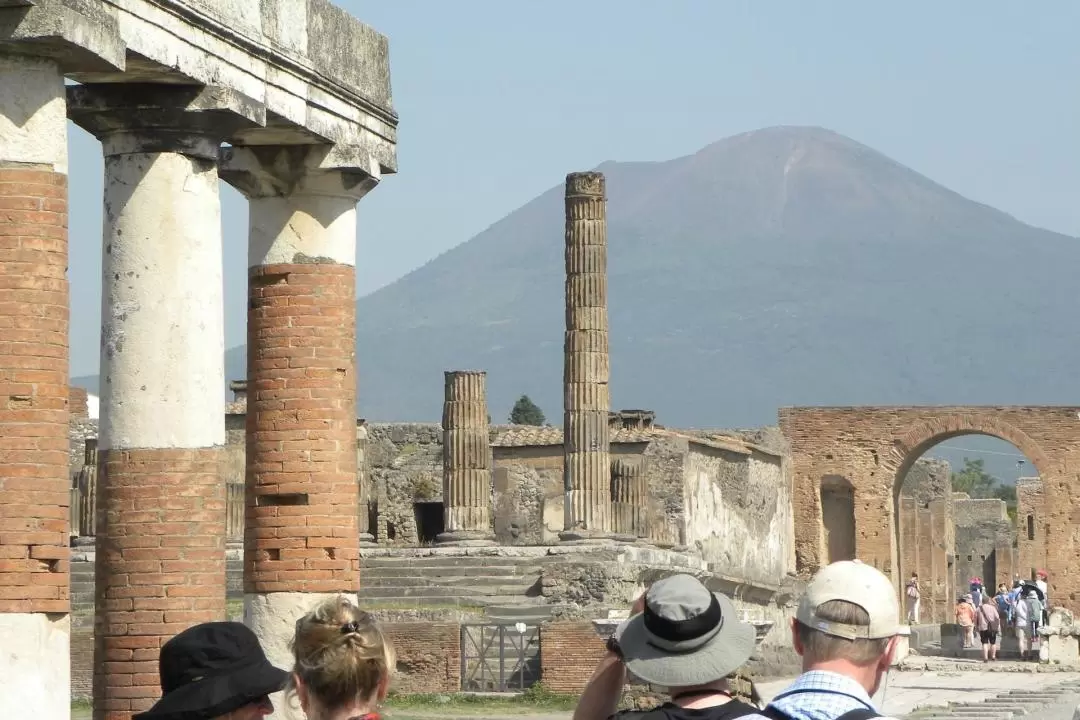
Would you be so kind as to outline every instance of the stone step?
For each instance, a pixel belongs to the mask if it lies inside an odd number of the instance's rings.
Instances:
[[[497,617],[500,619],[511,619],[515,620],[542,616],[546,618],[552,616],[553,611],[560,606],[554,605],[525,605],[516,603],[509,605],[490,605],[485,608],[485,615],[491,617]]]
[[[558,556],[530,557],[482,556],[469,556],[453,555],[441,556],[437,555],[423,556],[379,556],[361,557],[361,568],[392,567],[405,567],[409,566],[433,568],[437,567],[478,566],[493,567],[497,566],[506,567],[515,567],[549,563],[558,561]]]
[[[993,713],[1008,713],[1016,715],[1022,715],[1027,714],[1024,708],[1014,705],[988,705],[950,706],[949,710],[950,713],[957,716],[976,716],[980,717],[988,712]]]
[[[394,585],[384,586],[377,586],[367,585],[360,588],[359,594],[364,597],[373,598],[392,596],[406,596],[421,595],[450,597],[454,596],[475,597],[479,598],[495,596],[525,596],[526,591],[533,586],[509,585],[495,585],[483,587],[470,587],[466,588],[448,587],[428,583],[409,586]]]
[[[535,586],[539,581],[539,577],[529,577],[489,575],[463,576],[401,576],[385,578],[367,574],[361,577],[361,585],[368,587],[394,587],[433,586],[461,587],[465,589],[476,587],[518,587],[523,592]]]
[[[399,596],[365,597],[362,592],[359,597],[361,605],[367,604],[376,610],[383,608],[396,609],[455,606],[464,607],[485,607],[490,604],[497,604],[501,606],[513,604],[519,604],[523,606],[534,605],[543,605],[543,599],[520,596],[499,596],[477,597],[416,595],[412,596]]]
[[[490,565],[471,565],[466,563],[458,565],[429,565],[422,563],[417,563],[392,567],[386,566],[361,566],[361,573],[363,577],[392,577],[424,575],[430,577],[440,575],[459,576],[472,574],[492,576],[498,575],[507,577],[524,576],[540,576],[544,567],[534,564],[512,566]]]

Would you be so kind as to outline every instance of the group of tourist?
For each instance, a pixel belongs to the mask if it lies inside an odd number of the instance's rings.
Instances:
[[[996,594],[992,596],[983,589],[981,578],[972,578],[970,591],[958,598],[955,610],[955,620],[961,631],[961,647],[967,649],[975,646],[975,633],[978,632],[984,663],[996,660],[1005,628],[1011,628],[1016,636],[1021,659],[1027,659],[1032,656],[1038,635],[1038,628],[1046,622],[1049,610],[1047,572],[1039,570],[1035,583],[1026,583],[1017,578],[1010,589],[1006,583],[999,583]]]
[[[270,664],[254,633],[239,622],[213,622],[193,626],[166,642],[160,650],[159,667],[162,696],[148,711],[134,715],[132,720],[258,720],[274,712],[269,695],[284,690],[286,703],[297,704],[309,720],[378,720],[377,708],[386,696],[396,655],[371,615],[360,610],[344,596],[324,601],[298,621],[291,643],[293,666],[291,674]]]
[[[691,575],[676,575],[654,583],[634,604],[631,617],[619,626],[577,703],[573,720],[717,720],[740,717],[752,720],[864,720],[880,717],[872,701],[892,662],[901,630],[897,598],[890,582],[880,571],[854,560],[827,565],[813,578],[801,600],[791,627],[793,646],[802,658],[803,674],[764,708],[734,699],[729,678],[749,660],[755,646],[755,627],[741,619],[729,598],[709,590]],[[386,696],[396,654],[372,617],[343,596],[322,602],[298,621],[291,643],[293,667],[290,673],[271,665],[253,632],[240,622],[212,622],[191,627],[163,644],[159,660],[162,698],[146,712],[134,715],[133,720],[258,720],[275,711],[268,696],[283,690],[286,704],[299,706],[307,720],[379,720],[378,708]],[[628,672],[646,682],[666,688],[671,700],[646,712],[616,711]]]

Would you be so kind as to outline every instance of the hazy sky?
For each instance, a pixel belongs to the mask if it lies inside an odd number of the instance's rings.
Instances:
[[[1080,2],[1047,0],[1034,6],[1006,1],[901,3],[685,0],[648,3],[617,0],[510,2],[503,0],[337,0],[356,16],[390,37],[394,105],[401,118],[398,176],[390,176],[360,204],[358,283],[361,294],[376,289],[470,237],[561,180],[567,171],[588,169],[606,160],[660,160],[687,154],[726,136],[771,125],[821,125],[861,141],[964,195],[1006,211],[1029,223],[1080,236],[1080,49],[1074,35],[1080,24]],[[72,372],[77,375],[97,372],[102,168],[98,142],[72,127],[71,186]],[[223,192],[227,346],[243,343],[246,270],[246,202],[227,187]]]

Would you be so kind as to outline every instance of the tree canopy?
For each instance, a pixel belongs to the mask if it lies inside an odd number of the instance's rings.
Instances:
[[[527,395],[522,395],[515,403],[510,413],[509,420],[511,424],[542,426],[547,422],[543,412]]]

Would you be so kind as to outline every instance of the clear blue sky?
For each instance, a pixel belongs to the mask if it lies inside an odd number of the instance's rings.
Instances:
[[[398,175],[389,177],[360,204],[358,283],[361,294],[376,289],[470,237],[561,180],[567,171],[588,169],[606,160],[659,160],[687,154],[726,136],[771,125],[821,125],[863,142],[964,195],[1006,211],[1029,223],[1080,236],[1080,59],[1080,2],[1051,0],[1034,4],[994,1],[877,3],[843,2],[672,0],[656,3],[608,0],[527,2],[500,0],[337,0],[359,18],[389,37],[395,106],[401,118]],[[72,127],[71,184],[72,372],[77,375],[97,371],[100,290],[101,162],[98,142]],[[223,192],[227,346],[244,342],[246,202],[227,187]]]

